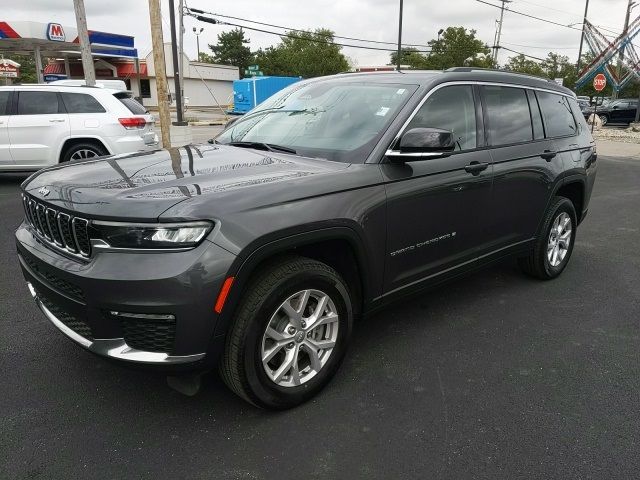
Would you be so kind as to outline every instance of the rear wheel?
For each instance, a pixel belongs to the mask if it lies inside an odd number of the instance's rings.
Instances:
[[[575,208],[569,199],[562,197],[555,197],[546,214],[534,248],[527,257],[518,259],[520,266],[524,272],[538,278],[546,280],[554,278],[561,274],[568,263],[573,249],[577,224]]]
[[[97,144],[88,142],[73,145],[67,149],[62,156],[61,162],[65,162],[78,160],[82,160],[94,158],[106,155],[109,153],[103,147]]]
[[[238,309],[232,326],[228,334],[220,371],[224,382],[239,396],[259,407],[275,409],[291,408],[313,397],[328,383],[337,370],[345,353],[352,328],[353,316],[351,300],[348,289],[338,273],[326,264],[302,257],[285,257],[262,270],[251,284],[245,297]]]

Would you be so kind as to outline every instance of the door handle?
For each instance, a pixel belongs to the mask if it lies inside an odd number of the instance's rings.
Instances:
[[[477,175],[488,167],[488,163],[480,163],[476,161],[472,161],[469,165],[465,166],[465,171],[474,175]]]
[[[550,162],[555,156],[556,158],[557,153],[556,151],[546,150],[544,150],[544,151],[540,156],[548,162]]]
[[[52,123],[61,123],[65,121],[64,119],[50,119],[49,122]]]

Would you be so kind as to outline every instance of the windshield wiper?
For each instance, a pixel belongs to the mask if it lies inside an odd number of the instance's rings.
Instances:
[[[234,141],[224,144],[237,147],[250,148],[274,152],[281,152],[293,154],[298,155],[296,150],[285,146],[281,146],[276,144],[259,142],[241,141]]]

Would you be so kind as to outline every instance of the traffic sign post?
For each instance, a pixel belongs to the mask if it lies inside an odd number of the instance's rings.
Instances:
[[[605,75],[601,73],[599,73],[594,77],[593,84],[594,89],[599,92],[603,91],[607,84],[607,80]]]
[[[593,88],[598,92],[602,92],[606,86],[607,82],[606,76],[604,74],[600,73],[594,77],[593,84]],[[596,103],[594,109],[594,115],[591,132],[593,133],[595,123],[597,116],[597,111],[598,101],[596,96]],[[603,93],[600,98],[603,99]]]

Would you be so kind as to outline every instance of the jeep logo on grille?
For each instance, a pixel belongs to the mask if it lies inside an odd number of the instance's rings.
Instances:
[[[50,192],[50,190],[45,187],[43,187],[38,190],[38,193],[44,197],[48,196]]]

